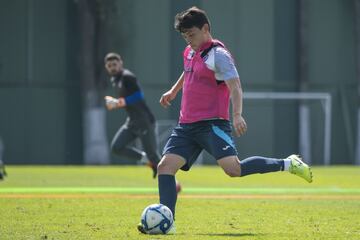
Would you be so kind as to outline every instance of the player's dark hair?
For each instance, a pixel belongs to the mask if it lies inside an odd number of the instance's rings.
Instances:
[[[110,53],[109,53],[105,56],[104,61],[106,63],[110,61],[115,60],[119,61],[121,60],[121,56],[119,54],[112,52]]]
[[[184,11],[177,14],[176,13],[174,26],[176,30],[182,33],[189,29],[193,27],[196,27],[200,29],[206,24],[208,24],[209,26],[209,30],[210,32],[210,23],[205,11],[200,9],[195,6],[192,7]]]

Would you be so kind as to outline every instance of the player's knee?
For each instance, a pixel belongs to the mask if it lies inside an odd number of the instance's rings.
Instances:
[[[176,172],[176,171],[173,167],[170,162],[165,160],[166,159],[164,159],[160,161],[157,167],[158,174],[175,174]]]
[[[241,172],[240,167],[240,163],[237,157],[231,156],[230,157],[226,157],[222,159],[218,160],[218,164],[222,167],[225,173],[230,177],[239,177]]]
[[[240,169],[224,169],[224,172],[230,177],[239,177],[240,175]]]
[[[112,153],[116,153],[117,152],[116,145],[112,143],[110,147]]]
[[[170,167],[168,163],[166,163],[168,162],[163,160],[159,162],[157,166],[158,173],[165,173],[169,171],[170,171]]]
[[[111,152],[115,154],[119,154],[119,152],[120,152],[125,148],[122,148],[116,144],[115,140],[114,142],[112,142],[110,146]]]

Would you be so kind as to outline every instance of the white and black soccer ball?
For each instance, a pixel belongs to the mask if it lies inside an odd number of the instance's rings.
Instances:
[[[149,234],[167,234],[171,228],[173,224],[174,220],[173,219],[173,215],[170,209],[166,206],[162,204],[152,204],[145,208],[142,213],[141,218],[141,223],[145,232]]]

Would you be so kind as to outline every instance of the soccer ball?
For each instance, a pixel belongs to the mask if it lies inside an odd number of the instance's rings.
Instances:
[[[141,218],[141,223],[143,227],[145,232],[149,234],[164,234],[168,233],[171,228],[173,224],[173,215],[170,209],[166,206],[162,204],[152,204],[145,208],[142,213]]]

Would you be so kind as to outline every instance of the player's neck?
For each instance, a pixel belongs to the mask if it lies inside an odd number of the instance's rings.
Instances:
[[[213,39],[211,35],[212,34],[208,34],[205,39],[204,43],[207,43],[213,40]]]
[[[201,51],[205,46],[206,48],[206,44],[207,46],[211,41],[212,43],[213,39],[211,35],[209,34],[204,40],[203,42],[197,50],[197,51]]]

